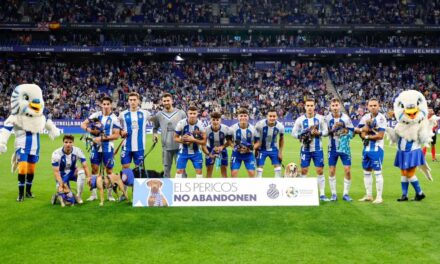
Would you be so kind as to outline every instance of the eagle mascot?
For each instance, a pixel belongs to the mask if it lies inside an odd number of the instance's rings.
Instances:
[[[401,173],[401,180],[402,196],[396,200],[400,202],[408,201],[408,188],[410,183],[416,192],[414,201],[420,201],[426,197],[422,190],[415,172],[417,167],[424,173],[428,180],[432,181],[431,170],[426,162],[421,148],[430,143],[433,135],[432,126],[428,121],[428,109],[427,102],[423,94],[415,90],[408,90],[400,93],[394,102],[393,110],[397,123],[395,127],[386,129],[387,134],[391,142],[397,144],[397,150],[394,165],[400,169]]]
[[[7,150],[7,143],[10,136],[13,132],[15,135],[15,151],[12,158],[13,172],[18,168],[18,184],[19,194],[17,201],[22,202],[26,194],[27,198],[33,198],[31,189],[35,171],[35,166],[39,159],[40,145],[40,133],[46,130],[52,140],[56,137],[60,135],[60,130],[55,126],[51,120],[47,120],[43,114],[44,110],[44,103],[41,88],[34,84],[23,84],[16,87],[13,92],[11,98],[11,115],[4,121],[4,126],[0,131],[0,153],[5,153]],[[24,192],[26,187],[26,193]]]

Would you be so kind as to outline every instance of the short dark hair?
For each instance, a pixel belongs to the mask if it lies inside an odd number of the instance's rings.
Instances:
[[[221,118],[221,114],[218,112],[214,112],[210,114],[211,119],[212,118],[219,119]]]
[[[267,114],[271,112],[274,112],[278,114],[276,109],[272,107],[268,109],[266,113]]]
[[[335,103],[336,102],[341,103],[341,100],[339,98],[335,97],[331,99],[331,103]]]
[[[100,101],[101,101],[101,103],[105,101],[109,101],[111,104],[113,102],[111,97],[110,97],[106,95],[102,97]]]
[[[139,93],[135,92],[130,92],[128,95],[128,97],[130,97],[134,96],[138,98],[139,100],[140,98],[140,97]]]
[[[63,137],[63,142],[66,140],[72,140],[70,141],[74,142],[74,136],[70,134],[65,134]]]
[[[371,101],[378,101],[376,102],[380,103],[379,99],[378,99],[374,97],[373,97],[369,99],[368,102],[369,103]]]
[[[172,95],[169,93],[165,93],[161,95],[163,96],[160,98],[171,97],[172,99]]]
[[[240,108],[237,112],[237,114],[244,114],[249,115],[249,111],[245,108]]]
[[[307,97],[309,98],[306,98],[305,102],[313,102],[315,105],[315,99],[311,97]]]
[[[192,105],[188,107],[187,111],[198,111],[198,108],[194,105]]]

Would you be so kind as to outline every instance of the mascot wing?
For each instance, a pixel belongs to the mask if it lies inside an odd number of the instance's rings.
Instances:
[[[45,125],[45,129],[48,131],[49,137],[53,140],[60,135],[60,131],[55,125],[52,121],[52,120],[48,119]]]

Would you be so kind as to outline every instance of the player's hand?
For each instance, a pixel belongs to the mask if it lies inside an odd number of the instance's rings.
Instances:
[[[360,137],[361,135],[362,140],[363,138],[364,140],[367,135],[367,133],[365,132],[361,132]]]
[[[195,140],[195,138],[191,135],[185,135],[184,138],[186,137],[185,136],[187,137],[186,138],[187,139],[184,139],[186,141],[190,143],[193,143]]]
[[[283,156],[281,152],[278,153],[278,158],[281,163],[283,159]]]
[[[120,134],[122,138],[126,138],[128,136],[128,132],[123,130],[121,130]]]
[[[6,144],[0,144],[0,154],[5,153],[7,152],[7,148]]]
[[[320,133],[318,129],[314,128],[311,132],[312,135],[316,137],[320,136]]]
[[[96,144],[101,144],[102,140],[101,137],[95,137],[94,139],[93,137],[93,142]]]
[[[95,136],[99,136],[101,132],[99,131],[101,130],[88,128],[87,131],[91,134]]]

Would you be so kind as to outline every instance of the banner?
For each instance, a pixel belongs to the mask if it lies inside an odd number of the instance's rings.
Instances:
[[[257,48],[240,48],[218,47],[207,48],[203,47],[157,47],[117,46],[91,46],[87,47],[77,46],[58,46],[36,45],[28,45],[26,46],[0,46],[0,52],[25,53],[51,52],[56,53],[100,53],[135,54],[139,53],[144,54],[208,54],[245,54],[268,55],[336,55],[352,55],[356,54],[361,55],[418,55],[423,54],[440,55],[440,48],[299,48],[279,47]]]
[[[153,178],[149,179],[135,179],[133,194],[133,207],[190,206],[319,206],[317,183],[317,178],[203,178],[203,179],[191,178],[184,179],[166,178],[162,179]]]

